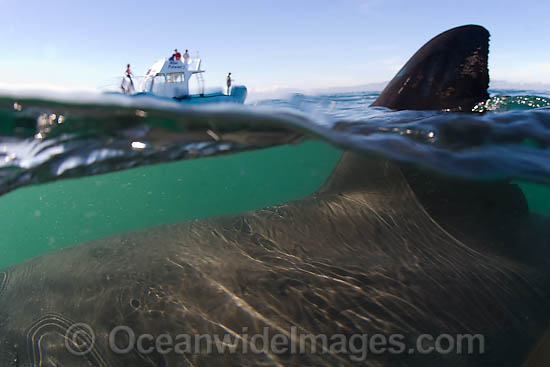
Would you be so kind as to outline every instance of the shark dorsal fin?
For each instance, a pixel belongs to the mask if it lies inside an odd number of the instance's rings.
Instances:
[[[448,109],[454,111],[470,111],[474,105],[488,98],[487,90],[489,82],[488,67],[487,69],[489,33],[485,28],[477,25],[466,25],[446,31],[435,37],[418,50],[396,75],[386,87],[373,105],[386,107],[397,110],[435,110]]]
[[[382,106],[394,109],[424,110],[445,109],[470,111],[475,104],[488,98],[487,90],[489,79],[487,66],[489,33],[485,28],[475,25],[467,25],[449,30],[435,37],[418,50],[387,86],[372,106]],[[381,168],[381,163],[355,153],[345,152],[334,171],[319,192],[343,192],[366,187]],[[376,168],[372,169],[373,164]]]

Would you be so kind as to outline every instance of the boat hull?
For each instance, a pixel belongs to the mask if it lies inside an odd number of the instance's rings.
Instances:
[[[199,103],[232,103],[243,104],[247,96],[247,88],[244,86],[236,86],[231,89],[230,95],[219,92],[200,94],[192,94],[180,97],[173,97],[173,98],[161,96],[148,92],[141,92],[129,95],[133,97],[148,96],[158,98],[165,100],[168,99],[172,99],[182,103],[190,103],[194,104]]]

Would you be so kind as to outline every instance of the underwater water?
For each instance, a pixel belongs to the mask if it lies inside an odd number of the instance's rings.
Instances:
[[[109,95],[28,95],[4,93],[0,98],[0,270],[0,296],[12,280],[26,279],[26,265],[38,274],[45,269],[68,267],[77,280],[81,271],[82,290],[107,296],[112,279],[129,278],[144,298],[123,300],[131,290],[113,291],[122,308],[131,305],[127,320],[143,311],[145,321],[164,322],[153,309],[142,303],[159,300],[164,308],[182,301],[186,323],[174,320],[181,307],[165,314],[167,325],[208,325],[205,330],[229,330],[222,317],[246,325],[252,315],[252,325],[272,324],[221,283],[224,279],[244,296],[264,295],[254,307],[283,316],[282,321],[313,331],[367,330],[423,332],[410,325],[423,325],[429,330],[471,330],[479,325],[497,351],[512,350],[509,355],[490,354],[487,365],[518,365],[542,336],[547,318],[545,265],[550,260],[539,256],[548,252],[544,220],[550,215],[550,94],[540,91],[492,90],[490,100],[480,102],[470,114],[441,111],[396,111],[370,106],[379,93],[361,92],[326,95],[291,95],[286,98],[257,101],[246,105],[187,106],[150,97],[138,98]],[[56,361],[41,360],[43,350],[60,348],[56,327],[64,330],[72,321],[55,314],[46,314],[43,319],[20,322],[29,329],[29,360],[55,367]],[[350,165],[362,185],[322,200],[314,193],[334,181],[333,172],[351,151],[371,168]],[[192,271],[162,253],[180,237],[191,236],[193,246],[187,254]],[[164,265],[150,273],[138,271],[159,261],[158,257],[184,271],[157,288],[141,289],[143,283],[172,270]],[[95,273],[95,267],[107,266],[118,252],[142,247],[140,236],[145,236],[146,257],[115,264],[111,274]],[[104,248],[92,241],[92,250],[68,265],[55,256],[80,253],[55,250],[110,236]],[[245,276],[231,268],[243,260],[229,250],[221,262],[215,256],[229,248],[245,255],[253,278],[257,271],[259,286],[238,283]],[[214,218],[202,227],[191,221],[253,210],[261,210],[238,220],[230,216],[220,229]],[[208,299],[228,295],[222,306],[193,309],[195,293]],[[3,366],[18,366],[18,344],[7,347]],[[163,299],[171,288],[184,287],[183,300]],[[153,355],[148,366],[171,366],[169,357]],[[303,198],[297,212],[313,214],[311,218],[293,217],[295,207],[287,203]],[[338,359],[322,359],[324,365],[356,365]],[[25,300],[11,298],[5,304],[23,309]],[[312,237],[319,243],[321,255],[306,246]],[[43,283],[56,291],[70,285],[65,279],[58,284]],[[524,197],[531,216],[526,221],[519,196]],[[109,366],[93,353],[86,361]],[[224,246],[211,251],[209,245],[223,238]],[[55,300],[38,300],[47,304],[56,314]],[[289,295],[287,303],[277,303],[277,295]],[[124,237],[124,233],[149,228],[153,229]],[[194,279],[195,266],[207,269]],[[9,311],[0,310],[0,327],[4,316],[9,318]],[[296,320],[283,319],[298,309]],[[505,182],[517,183],[521,195]],[[280,227],[276,218],[291,218]],[[50,252],[50,257],[25,262]],[[442,302],[452,310],[437,309]],[[112,306],[98,301],[97,308]],[[521,341],[509,340],[508,332]],[[140,265],[131,272],[132,261]],[[341,313],[332,304],[343,305]],[[508,305],[497,302],[512,299]]]
[[[340,156],[340,150],[320,141],[308,141],[297,145],[284,146],[226,156],[161,164],[83,178],[63,180],[13,191],[1,198],[2,202],[0,209],[2,240],[0,248],[0,268],[19,262],[52,250],[103,236],[180,221],[241,212],[293,200],[305,196],[318,189],[324,182]]]
[[[319,189],[335,166],[344,148],[380,157],[421,166],[447,175],[475,180],[511,179],[520,184],[533,212],[550,214],[550,138],[550,96],[544,92],[493,90],[492,98],[474,109],[487,114],[468,114],[433,111],[392,111],[382,108],[368,108],[379,93],[361,92],[332,95],[292,95],[287,98],[256,101],[254,105],[188,108],[170,102],[147,99],[137,101],[113,96],[57,97],[53,99],[7,95],[0,99],[0,192],[5,193],[0,198],[0,268],[61,248],[103,236],[180,221],[246,211],[298,199]]]

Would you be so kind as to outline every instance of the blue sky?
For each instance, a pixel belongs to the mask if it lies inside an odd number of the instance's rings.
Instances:
[[[455,26],[472,23],[484,25],[492,34],[490,49],[490,70],[492,78],[520,82],[537,82],[550,83],[550,57],[548,20],[550,1],[536,3],[511,1],[487,2],[463,0],[459,1],[307,0],[174,1],[78,0],[0,0],[0,45],[2,49],[0,60],[0,84],[45,84],[75,87],[97,87],[107,84],[123,73],[126,63],[131,63],[135,75],[142,75],[155,60],[170,55],[174,48],[189,49],[193,56],[199,51],[207,72],[205,76],[207,86],[222,86],[226,72],[231,71],[238,84],[245,84],[253,89],[288,88],[315,88],[337,86],[350,86],[390,80],[402,64],[423,44],[438,33]]]

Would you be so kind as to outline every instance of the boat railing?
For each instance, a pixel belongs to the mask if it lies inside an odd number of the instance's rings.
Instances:
[[[150,91],[154,84],[160,83],[163,84],[165,83],[168,84],[182,82],[170,76],[159,76],[152,78],[145,76],[133,76],[130,78],[126,76],[122,76],[119,80],[120,89],[127,94],[132,94],[136,92],[143,92]],[[204,94],[204,80],[199,72],[196,81],[199,93]],[[155,82],[152,82],[154,78]]]
[[[131,94],[138,92],[143,91],[145,86],[146,78],[143,76],[134,76],[134,75],[130,77],[126,76],[119,77],[119,83],[120,89],[124,92],[122,93]]]
[[[186,65],[188,70],[195,71],[200,71],[201,59],[197,57],[198,58],[194,58],[182,59],[182,62]]]

